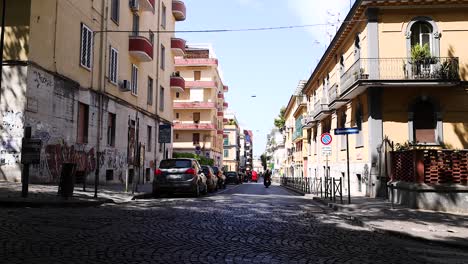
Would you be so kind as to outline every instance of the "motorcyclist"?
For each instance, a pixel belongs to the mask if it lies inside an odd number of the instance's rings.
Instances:
[[[271,171],[268,169],[267,169],[264,174],[263,176],[264,180],[264,185],[267,186],[271,184]]]

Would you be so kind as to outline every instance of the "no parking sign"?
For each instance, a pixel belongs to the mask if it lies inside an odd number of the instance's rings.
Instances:
[[[322,144],[326,146],[331,144],[332,142],[332,137],[330,133],[323,133],[321,136],[321,140]]]

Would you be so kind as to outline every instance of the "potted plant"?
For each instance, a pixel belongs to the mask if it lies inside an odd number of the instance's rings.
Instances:
[[[367,79],[369,78],[369,74],[367,74],[366,75],[365,70],[364,68],[360,68],[360,78],[363,79]]]
[[[413,71],[414,77],[419,78],[424,77],[428,74],[427,70],[430,68],[430,64],[435,64],[437,60],[437,59],[431,56],[431,54],[428,43],[421,46],[419,43],[411,47],[411,58],[410,63],[413,64]]]

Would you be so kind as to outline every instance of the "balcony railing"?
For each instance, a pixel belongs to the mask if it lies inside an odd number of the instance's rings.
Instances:
[[[171,38],[171,48],[175,56],[182,56],[185,54],[186,46],[186,42],[184,39],[178,38]]]
[[[217,82],[215,81],[187,81],[186,84],[187,87],[191,87],[204,88],[216,89],[217,87]]]
[[[230,91],[229,90],[229,87],[226,85],[223,86],[223,91],[226,92]]]
[[[186,18],[186,7],[184,2],[179,0],[173,0],[172,3],[172,9],[173,15],[177,22],[178,21],[184,21]]]
[[[214,124],[203,124],[185,123],[174,123],[174,130],[205,130],[212,131],[216,129]]]
[[[216,109],[216,104],[212,102],[174,102],[174,109]]]
[[[314,109],[312,113],[313,117],[317,120],[321,120],[322,118],[330,113],[330,109],[328,104],[326,98],[321,98],[323,99],[317,100],[314,104]]]
[[[155,8],[155,0],[139,0],[139,4],[140,4],[142,10],[145,11],[154,12]]]
[[[148,62],[153,60],[153,45],[148,38],[141,36],[130,36],[129,39],[129,51],[130,55],[131,55],[137,59],[142,62]]]
[[[175,89],[180,92],[184,92],[185,90],[185,82],[184,78],[179,75],[180,74],[172,74],[170,80],[170,85],[172,89]]]
[[[175,61],[175,66],[218,66],[218,60],[214,58],[176,58]]]
[[[386,58],[368,59],[366,58],[357,60],[341,77],[341,92],[344,92],[355,83],[360,80],[399,81],[430,81],[447,82],[460,80],[459,71],[459,59],[456,57],[435,57],[416,61],[410,58]]]

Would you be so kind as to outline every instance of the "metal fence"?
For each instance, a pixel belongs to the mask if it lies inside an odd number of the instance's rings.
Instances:
[[[299,177],[281,177],[281,185],[282,185],[307,194],[312,194],[318,197],[325,198],[335,202],[339,199],[342,204],[343,202],[343,182],[342,178],[335,178],[329,177],[325,178]]]

